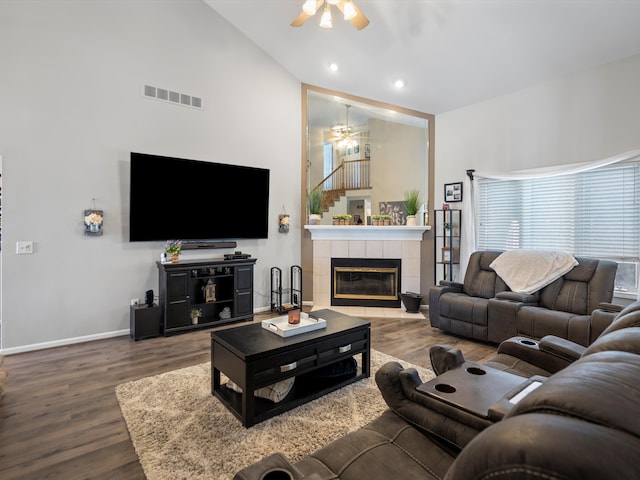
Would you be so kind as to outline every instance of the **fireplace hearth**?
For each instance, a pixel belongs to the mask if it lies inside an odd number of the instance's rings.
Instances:
[[[401,279],[401,259],[342,258],[331,258],[331,305],[338,306],[360,306],[400,308]]]

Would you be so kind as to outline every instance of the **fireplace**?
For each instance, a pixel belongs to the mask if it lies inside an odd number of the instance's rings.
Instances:
[[[362,306],[400,308],[401,276],[401,259],[346,258],[331,258],[331,305],[340,306]]]

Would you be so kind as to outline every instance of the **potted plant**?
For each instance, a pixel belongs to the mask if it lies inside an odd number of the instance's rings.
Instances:
[[[320,188],[316,188],[308,193],[307,199],[309,211],[309,224],[314,225],[319,224],[322,213],[323,192]]]
[[[199,319],[202,315],[202,309],[192,308],[190,311],[190,316],[192,324],[196,325],[197,324]]]
[[[172,263],[177,263],[179,260],[179,255],[181,250],[182,244],[182,240],[168,240],[165,244],[165,251],[168,255]]]
[[[336,214],[332,216],[334,226],[335,225],[349,225],[352,217],[352,215],[348,214]]]
[[[420,207],[420,190],[415,189],[405,192],[405,198],[404,203],[405,211],[407,215],[407,222],[406,222],[408,226],[416,226],[416,215]]]
[[[371,216],[372,221],[372,225],[376,226],[389,225],[390,225],[392,217],[391,215],[385,214],[377,214]]]

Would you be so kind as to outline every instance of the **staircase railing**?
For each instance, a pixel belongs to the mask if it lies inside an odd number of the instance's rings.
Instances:
[[[328,175],[318,184],[312,190],[320,189],[326,192],[334,190],[353,190],[371,188],[370,163],[370,159],[355,160],[345,161]]]

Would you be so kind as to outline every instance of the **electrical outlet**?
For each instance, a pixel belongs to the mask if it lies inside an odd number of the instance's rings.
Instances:
[[[16,254],[32,254],[33,252],[33,241],[20,241],[16,242]]]
[[[133,299],[131,299],[130,304],[132,306],[139,305],[139,299],[135,298]]]

